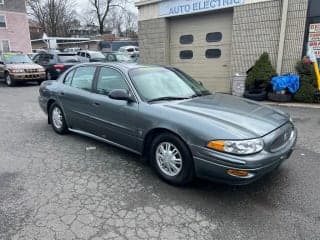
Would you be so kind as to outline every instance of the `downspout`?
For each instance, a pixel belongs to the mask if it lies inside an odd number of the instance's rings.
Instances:
[[[280,36],[278,54],[277,61],[276,70],[278,74],[281,74],[282,70],[283,57],[285,40],[286,32],[287,18],[288,10],[288,6],[289,0],[282,0],[283,4],[282,5],[282,12],[281,21]]]

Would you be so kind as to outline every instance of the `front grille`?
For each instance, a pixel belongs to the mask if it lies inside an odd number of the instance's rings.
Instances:
[[[280,134],[276,138],[272,143],[271,146],[271,151],[275,151],[281,148],[287,144],[287,143],[290,139],[293,133],[294,129],[292,125],[293,124],[290,124],[284,128]]]
[[[38,72],[38,69],[25,69],[24,71],[27,73],[34,73]]]
[[[25,79],[39,79],[40,77],[40,75],[36,74],[37,75],[34,74],[32,75],[27,75],[26,74]]]

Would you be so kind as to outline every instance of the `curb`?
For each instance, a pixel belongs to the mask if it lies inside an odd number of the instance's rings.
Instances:
[[[262,103],[269,105],[285,107],[289,107],[302,108],[319,109],[320,109],[320,104],[312,103],[314,104],[297,103],[283,103],[267,101],[263,101]]]

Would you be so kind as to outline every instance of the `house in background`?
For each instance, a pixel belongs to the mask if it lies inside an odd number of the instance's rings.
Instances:
[[[31,53],[31,45],[29,28],[28,19],[27,17],[25,0],[0,0],[0,52],[16,51],[20,51],[26,53]]]
[[[30,19],[29,20],[29,28],[31,40],[36,39],[42,38],[44,33],[42,26],[41,28],[38,22],[34,20]]]

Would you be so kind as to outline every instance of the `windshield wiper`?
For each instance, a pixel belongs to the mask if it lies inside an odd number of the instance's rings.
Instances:
[[[152,102],[167,100],[167,101],[174,100],[180,100],[189,99],[189,97],[180,97],[168,96],[166,97],[161,97],[149,100],[148,101],[149,103]]]

